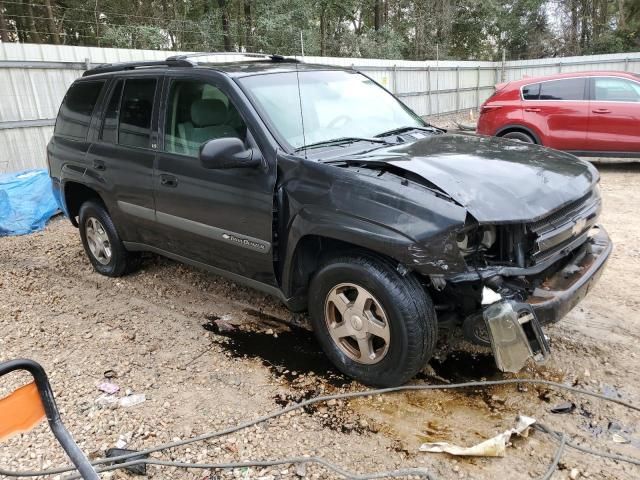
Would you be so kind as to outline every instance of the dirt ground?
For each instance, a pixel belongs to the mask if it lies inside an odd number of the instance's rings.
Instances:
[[[84,255],[77,230],[64,218],[55,218],[41,234],[0,239],[0,361],[25,356],[41,362],[48,371],[63,419],[82,449],[96,459],[118,443],[138,449],[227,427],[319,394],[360,390],[364,388],[331,370],[308,331],[286,325],[305,321],[304,316],[293,316],[274,299],[190,267],[150,255],[139,272],[117,280],[96,275]],[[545,388],[510,386],[459,391],[401,393],[311,407],[225,437],[178,448],[153,457],[212,463],[309,455],[321,456],[357,473],[408,467],[426,467],[439,479],[519,479],[540,478],[550,462],[556,445],[540,431],[514,441],[505,458],[459,458],[417,451],[423,441],[448,441],[469,446],[512,427],[517,413],[525,414],[569,435],[582,445],[640,458],[640,416],[619,406]],[[521,372],[519,376],[551,379],[639,402],[640,280],[640,163],[602,166],[602,188],[605,204],[602,220],[615,242],[614,253],[598,285],[562,322],[547,329],[554,357],[544,366]],[[415,383],[440,383],[486,378],[511,378],[496,372],[488,352],[470,348],[455,337],[442,337],[439,352]],[[0,447],[0,467],[19,470],[46,468],[67,463],[44,424],[35,430],[10,440]],[[320,467],[287,465],[273,468],[247,468],[218,472],[149,467],[148,475],[155,479],[257,478],[263,480],[291,478],[337,478]],[[640,467],[567,451],[554,478],[640,479]],[[107,372],[120,387],[116,397],[144,392],[147,401],[132,407],[114,407],[101,402],[98,387]],[[551,414],[550,407],[566,401],[575,402],[577,408],[568,414]],[[0,386],[0,396],[25,379],[16,377]],[[129,473],[105,473],[102,478],[130,478]]]

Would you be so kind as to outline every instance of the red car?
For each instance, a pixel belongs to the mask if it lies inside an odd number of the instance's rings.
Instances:
[[[477,130],[479,134],[509,138],[585,155],[637,156],[640,152],[640,74],[613,72],[579,72],[528,78],[496,85],[496,92],[481,106]]]

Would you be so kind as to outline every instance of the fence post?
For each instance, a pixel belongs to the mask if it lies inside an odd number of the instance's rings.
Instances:
[[[438,64],[435,71],[436,75],[436,113],[434,114],[438,115],[440,112],[440,97],[439,80],[440,72]]]
[[[504,83],[506,79],[505,73],[506,74],[505,70],[506,58],[506,49],[503,48],[502,53],[501,72],[501,82]]]
[[[91,68],[91,63],[90,58],[85,58],[85,70],[90,70]]]
[[[562,61],[559,61],[558,66],[558,73],[562,73]]]
[[[456,68],[456,93],[455,102],[456,107],[455,109],[457,113],[459,111],[460,97],[460,74],[459,65],[457,65]]]
[[[477,68],[476,85],[476,107],[479,108],[480,104],[479,89],[480,91],[480,66],[479,64]]]
[[[428,107],[429,115],[433,115],[432,104],[432,98],[431,77],[431,67],[429,64],[427,67],[427,74],[428,96]]]
[[[398,93],[397,82],[397,66],[398,65],[394,64],[393,69],[393,76],[392,74],[393,82],[393,93],[396,94]]]
[[[625,72],[628,71],[629,63],[629,58],[627,55],[625,58],[625,65],[624,70]]]
[[[440,70],[439,63],[439,45],[440,44],[436,43],[436,66],[435,70],[436,74],[436,115],[439,114],[440,110],[440,99],[439,78],[439,74]]]

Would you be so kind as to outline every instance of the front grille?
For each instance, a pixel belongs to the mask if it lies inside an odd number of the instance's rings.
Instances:
[[[575,216],[576,213],[584,209],[585,206],[591,203],[590,201],[594,196],[594,191],[590,191],[579,199],[567,205],[545,217],[528,225],[533,232],[539,232],[554,228],[565,223],[569,219]]]
[[[534,243],[531,258],[534,264],[547,258],[561,250],[569,248],[575,248],[585,240],[588,230],[596,223],[601,207],[601,199],[596,190],[592,190],[588,194],[543,218],[527,225],[527,229],[534,237]]]

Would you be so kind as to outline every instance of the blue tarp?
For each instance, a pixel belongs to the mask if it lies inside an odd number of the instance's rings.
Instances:
[[[47,170],[30,170],[20,172],[0,175],[0,236],[28,234],[43,229],[47,221],[60,210],[53,195],[51,183]]]

